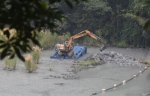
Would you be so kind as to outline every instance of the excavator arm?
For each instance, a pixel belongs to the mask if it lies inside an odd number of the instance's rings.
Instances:
[[[71,37],[70,38],[67,44],[66,43],[66,47],[70,50],[72,47],[72,41],[78,38],[88,35],[95,39],[101,43],[104,44],[103,48],[100,49],[101,51],[105,49],[106,48],[105,44],[99,37],[87,30],[86,30],[84,31],[83,31]]]
[[[50,57],[53,58],[62,58],[60,57],[65,58],[78,58],[80,57],[87,52],[87,48],[83,46],[74,46],[73,48],[72,43],[72,41],[78,38],[88,35],[93,38],[97,40],[99,42],[103,44],[104,46],[103,45],[100,49],[100,51],[104,51],[102,50],[106,49],[105,43],[97,36],[89,31],[88,30],[84,30],[86,31],[83,31],[69,38],[69,41],[68,41],[63,44],[57,44],[55,45],[55,49],[56,53],[52,56]]]

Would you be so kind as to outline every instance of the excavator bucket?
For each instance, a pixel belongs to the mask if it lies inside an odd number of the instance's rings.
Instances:
[[[105,44],[104,47],[103,45],[100,49],[101,52],[107,48]]]

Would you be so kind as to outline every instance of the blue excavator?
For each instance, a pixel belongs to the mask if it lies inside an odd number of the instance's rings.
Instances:
[[[97,40],[99,42],[103,44],[103,45],[100,49],[100,51],[104,51],[102,50],[106,49],[106,44],[97,36],[88,30],[85,30],[81,32],[71,37],[70,37],[68,41],[64,42],[64,44],[56,44],[54,49],[55,49],[56,52],[55,53],[52,57],[51,55],[50,58],[55,59],[77,59],[81,57],[85,54],[87,53],[87,47],[85,46],[73,46],[72,41],[73,43],[73,39],[74,40],[81,37],[88,35],[93,38]]]

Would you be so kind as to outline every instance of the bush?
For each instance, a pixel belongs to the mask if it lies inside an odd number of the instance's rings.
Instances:
[[[127,45],[125,41],[124,40],[120,42],[119,42],[117,46],[118,47],[127,47]]]
[[[38,32],[38,34],[37,41],[38,39],[40,44],[43,49],[47,49],[51,47],[54,47],[55,43],[55,38],[56,40],[57,34],[56,33],[52,34],[51,32]]]

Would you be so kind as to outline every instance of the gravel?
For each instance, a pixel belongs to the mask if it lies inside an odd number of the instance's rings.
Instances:
[[[86,59],[86,60],[90,60],[94,59],[100,61],[105,61],[107,63],[117,66],[137,66],[142,67],[142,65],[139,61],[139,60],[133,57],[126,55],[116,52],[110,51],[104,51],[106,52],[95,53],[87,58]]]

